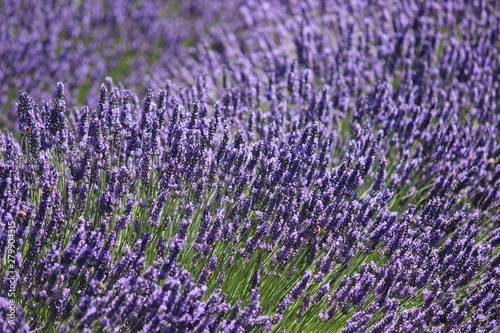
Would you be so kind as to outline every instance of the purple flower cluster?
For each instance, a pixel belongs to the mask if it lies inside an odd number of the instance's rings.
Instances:
[[[250,1],[222,10],[223,4],[206,6],[194,0],[180,6],[178,19],[163,17],[169,6],[145,0],[136,8],[108,2],[86,8],[85,2],[66,9],[53,5],[37,5],[25,16],[14,15],[16,7],[11,3],[8,23],[2,23],[2,38],[20,39],[6,51],[17,58],[6,69],[0,94],[6,104],[13,86],[21,88],[17,102],[18,126],[0,135],[0,251],[8,256],[8,222],[15,221],[16,320],[14,327],[4,315],[0,320],[3,330],[167,332],[242,332],[272,330],[335,332],[490,332],[499,326],[500,297],[500,215],[499,74],[500,11],[494,5],[462,1],[424,2],[410,0],[397,3],[350,1]],[[130,58],[132,71],[116,85],[111,77],[95,87],[125,52],[139,52]],[[157,40],[163,51],[152,61],[143,40]],[[54,96],[46,100],[42,88],[56,77],[66,82],[55,84]],[[88,107],[76,104],[78,92],[90,87]],[[141,97],[129,89],[140,83],[150,87]],[[9,312],[7,293],[1,292],[1,313]],[[188,38],[197,44],[185,49],[179,46]],[[0,272],[3,286],[9,284],[6,273]],[[226,15],[228,20],[205,28]],[[45,13],[67,18],[55,20]]]
[[[167,77],[178,75],[178,62],[188,56],[189,46],[198,42],[208,26],[219,20],[232,21],[228,13],[239,6],[240,1],[212,2],[208,4],[202,1],[192,0],[179,4],[155,0],[147,0],[136,2],[102,0],[104,1],[58,1],[46,2],[30,1],[26,2],[4,1],[0,4],[0,80],[0,104],[3,110],[15,111],[14,104],[17,90],[21,87],[44,99],[50,97],[47,90],[63,78],[70,93],[70,102],[80,101],[95,102],[94,95],[86,92],[98,89],[100,82],[109,75],[129,86],[156,85]],[[11,122],[15,114],[10,111],[2,120]]]

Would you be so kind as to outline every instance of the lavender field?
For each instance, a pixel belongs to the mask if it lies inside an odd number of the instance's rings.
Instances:
[[[0,0],[0,250],[2,255],[0,299],[0,332],[163,332],[417,333],[422,332],[462,333],[499,332],[500,315],[500,3],[487,0],[374,0],[247,0],[26,1]]]

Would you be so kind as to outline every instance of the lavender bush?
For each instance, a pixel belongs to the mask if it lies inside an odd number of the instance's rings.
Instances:
[[[499,133],[500,49],[500,7],[486,1],[282,1],[168,2],[145,0],[136,2],[76,1],[72,4],[6,1],[0,4],[0,100],[5,125],[0,137],[0,247],[3,257],[0,296],[0,332],[445,332],[494,332],[500,325],[500,137]]]

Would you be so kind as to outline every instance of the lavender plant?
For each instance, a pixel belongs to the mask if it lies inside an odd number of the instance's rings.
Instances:
[[[1,93],[5,115],[16,110],[17,125],[6,125],[0,136],[0,246],[3,256],[0,298],[1,330],[7,332],[407,332],[492,332],[499,327],[500,285],[499,163],[500,9],[486,2],[444,1],[437,3],[411,0],[398,2],[251,1],[226,4],[140,2],[136,4],[75,2],[73,7],[34,4],[26,16],[9,14],[1,25],[1,42],[23,56],[2,64],[3,86]],[[44,13],[59,13],[70,20],[54,21]],[[26,33],[31,23],[47,27]],[[11,102],[13,89],[19,90],[15,107]],[[5,7],[16,13],[14,3],[5,2]],[[50,98],[44,88],[53,84]],[[154,46],[142,43],[144,39],[155,41]]]

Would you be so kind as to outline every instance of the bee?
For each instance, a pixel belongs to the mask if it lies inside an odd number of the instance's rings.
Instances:
[[[207,276],[209,279],[213,277],[214,276],[214,272],[212,271],[210,271]]]
[[[315,228],[314,233],[318,234],[319,233],[323,231],[323,230],[318,224]]]
[[[21,210],[18,212],[18,215],[22,217],[26,217],[27,215],[27,213],[25,211]]]
[[[104,290],[106,288],[103,282],[99,281],[97,284],[97,288],[100,290]]]
[[[26,127],[25,129],[25,133],[28,134],[30,134],[31,130],[30,127]]]
[[[347,163],[343,162],[342,163],[339,167],[340,170],[341,168],[341,170],[345,168],[346,164]]]
[[[491,158],[487,160],[487,163],[490,164],[494,164],[495,162],[495,160]]]
[[[51,193],[55,190],[55,186],[50,186],[50,188],[48,190],[49,193]]]

